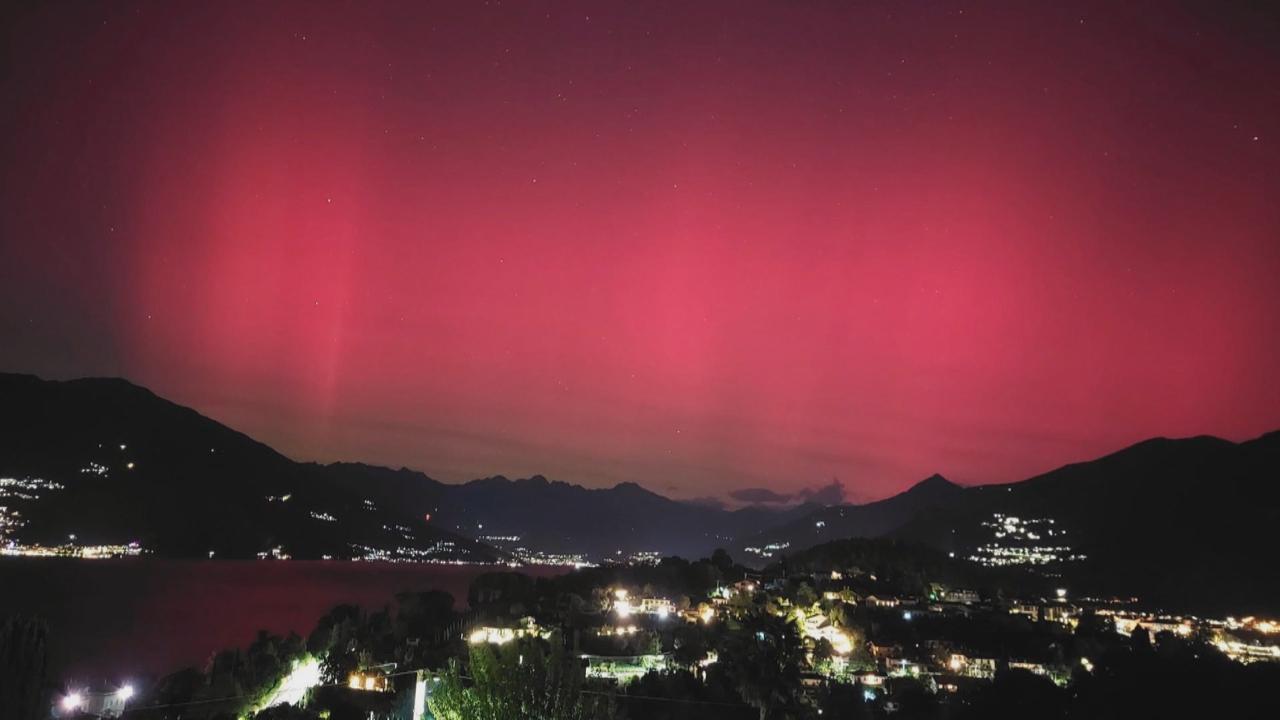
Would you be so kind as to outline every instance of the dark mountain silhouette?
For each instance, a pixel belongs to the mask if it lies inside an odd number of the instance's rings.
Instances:
[[[646,551],[695,557],[707,556],[717,547],[732,545],[733,539],[762,526],[782,522],[813,509],[811,505],[783,511],[754,508],[730,511],[699,504],[678,502],[652,492],[634,483],[623,483],[608,489],[590,489],[537,476],[517,481],[498,476],[449,487],[439,498],[438,510],[442,518],[447,518],[451,528],[474,536],[517,535],[526,545],[556,552],[586,552],[603,557]]]
[[[792,553],[834,539],[856,537],[871,538],[883,536],[902,526],[924,511],[941,504],[945,504],[961,494],[963,488],[935,474],[901,493],[887,499],[860,505],[836,505],[819,508],[799,516],[787,523],[746,537],[734,546],[737,552],[745,561],[762,564],[785,553]]]
[[[0,477],[37,478],[60,483],[64,489],[44,492],[19,508],[25,523],[17,533],[25,543],[62,544],[74,533],[81,544],[138,542],[158,555],[180,557],[252,557],[276,547],[296,557],[347,557],[358,553],[352,545],[434,551],[440,559],[494,560],[501,556],[491,548],[425,523],[414,507],[393,502],[413,481],[405,473],[364,466],[336,467],[294,462],[261,443],[124,380],[88,379],[52,383],[32,376],[0,374]]]
[[[864,505],[800,506],[786,510],[753,507],[731,512],[707,504],[676,502],[629,482],[607,489],[589,489],[536,476],[518,481],[496,476],[458,485],[438,482],[419,472],[354,463],[297,463],[255,440],[121,379],[93,379],[52,382],[25,375],[0,374],[0,478],[39,478],[63,485],[31,499],[9,492],[6,534],[27,543],[60,544],[74,533],[81,544],[139,542],[158,555],[176,557],[253,557],[278,545],[295,557],[352,557],[367,547],[450,560],[495,560],[506,556],[476,536],[520,536],[518,544],[535,550],[583,553],[596,558],[643,551],[698,557],[720,546],[734,548],[735,557],[761,565],[828,541],[851,538],[885,538],[917,543],[963,560],[996,543],[995,514],[1052,522],[1053,536],[1023,543],[1065,547],[1079,559],[1035,568],[1041,576],[1072,584],[1073,592],[1134,595],[1171,607],[1241,613],[1280,611],[1280,574],[1274,571],[1275,528],[1280,527],[1280,431],[1241,444],[1210,437],[1149,440],[1093,461],[1072,464],[1019,483],[964,488],[936,475],[893,497]],[[744,549],[780,546],[769,558]]]
[[[959,559],[982,555],[981,547],[1018,545],[1012,538],[996,536],[996,514],[1038,522],[1035,539],[1022,538],[1021,545],[1070,548],[1057,554],[1084,558],[1034,567],[1041,577],[1060,579],[1078,594],[1133,596],[1174,609],[1241,614],[1280,611],[1280,573],[1274,572],[1275,531],[1280,525],[1280,431],[1241,443],[1205,436],[1182,439],[1155,438],[1092,461],[1075,463],[1018,483],[961,488],[936,475],[895,497],[865,505],[825,507],[793,522],[745,539],[739,546],[787,545],[768,560],[784,554],[802,558],[806,549],[845,538],[887,538],[925,545]],[[744,558],[762,564],[760,557],[745,553]]]
[[[26,375],[0,374],[0,477],[36,477],[61,483],[65,489],[46,493],[21,508],[26,524],[17,533],[25,543],[59,544],[75,533],[80,543],[122,543],[136,540],[161,555],[187,557],[252,557],[279,545],[295,557],[351,557],[359,546],[419,553],[436,549],[444,558],[486,560],[503,555],[473,538],[477,536],[520,536],[519,545],[545,551],[584,553],[596,558],[639,550],[699,557],[743,534],[813,509],[807,505],[784,511],[751,508],[732,512],[710,506],[674,501],[627,482],[610,489],[590,489],[537,477],[520,480],[492,477],[458,485],[441,483],[419,472],[355,463],[298,463],[251,438],[121,379],[93,379],[53,382]]]
[[[1068,465],[1020,483],[966,488],[958,501],[935,507],[892,532],[892,536],[924,543],[963,556],[991,538],[981,524],[997,513],[1025,518],[1051,518],[1061,533],[1053,544],[1063,542],[1086,559],[1054,568],[1084,593],[1132,595],[1173,608],[1229,613],[1274,612],[1280,610],[1280,574],[1274,570],[1275,531],[1280,525],[1280,433],[1272,433],[1240,444],[1212,437],[1149,440],[1096,460]]]

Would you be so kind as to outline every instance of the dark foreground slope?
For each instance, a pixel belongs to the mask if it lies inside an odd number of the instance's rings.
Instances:
[[[1059,534],[1036,542],[1047,545],[1064,545],[1085,559],[1049,567],[1091,592],[1133,595],[1173,607],[1243,613],[1280,610],[1280,571],[1276,570],[1277,529],[1280,525],[1280,433],[1272,433],[1241,444],[1210,437],[1150,440],[1096,460],[1069,465],[1017,484],[967,488],[960,500],[921,514],[892,533],[896,537],[915,540],[965,557],[985,545],[1007,540],[994,537],[990,526],[996,514],[1027,519],[1052,519]]]

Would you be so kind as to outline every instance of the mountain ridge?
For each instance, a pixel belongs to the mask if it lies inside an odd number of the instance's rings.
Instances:
[[[67,486],[69,492],[49,495],[50,507],[28,509],[31,522],[23,532],[46,544],[71,534],[123,542],[122,536],[140,535],[150,540],[143,544],[167,555],[251,557],[278,544],[286,545],[296,556],[342,555],[354,544],[369,544],[368,536],[382,536],[383,543],[431,537],[432,543],[451,542],[493,558],[504,556],[469,539],[478,535],[520,538],[540,550],[596,556],[644,551],[671,554],[706,554],[733,536],[772,518],[789,518],[785,511],[762,510],[743,514],[667,498],[634,482],[617,483],[613,488],[589,488],[539,475],[510,479],[500,475],[447,484],[406,466],[397,469],[362,462],[336,461],[327,464],[295,460],[232,428],[120,377],[49,381],[27,374],[0,373],[0,392],[9,401],[0,409],[0,474],[46,477]],[[320,541],[313,516],[371,519],[366,513],[391,514],[360,533],[367,540]],[[85,468],[101,467],[122,496],[114,498],[103,483],[88,483]],[[111,509],[107,518],[118,518],[115,529],[109,519],[94,519],[87,510],[77,510],[74,500]],[[263,507],[264,499],[290,497],[289,511],[282,505]],[[193,526],[174,517],[185,512],[200,516]],[[200,502],[190,502],[179,490],[187,487]],[[619,528],[632,528],[631,536],[618,541]],[[219,532],[216,518],[226,518],[227,532]],[[642,522],[639,517],[664,518],[665,523]],[[121,525],[151,526],[150,533]],[[562,517],[579,517],[578,523],[564,523]]]
[[[1271,530],[1280,522],[1280,430],[1237,443],[1208,435],[1144,440],[1096,459],[1069,463],[1014,484],[960,486],[935,473],[890,498],[857,505],[725,509],[671,499],[629,481],[607,488],[589,488],[536,475],[512,480],[498,474],[458,484],[442,483],[417,470],[350,462],[322,464],[295,461],[251,437],[122,379],[45,381],[31,375],[0,374],[0,477],[43,478],[61,487],[41,490],[38,503],[9,498],[18,520],[0,525],[9,538],[55,546],[75,534],[82,542],[119,543],[136,540],[159,555],[174,557],[250,557],[280,549],[296,557],[354,557],[376,550],[403,558],[497,562],[515,553],[624,559],[635,553],[700,557],[724,546],[745,562],[763,565],[830,540],[880,537],[924,545],[978,563],[1019,556],[1048,559],[1035,569],[1094,592],[1132,593],[1175,605],[1214,606],[1239,613],[1280,595],[1280,578],[1258,570],[1270,564]],[[1012,520],[1025,543],[1016,547],[997,533]]]

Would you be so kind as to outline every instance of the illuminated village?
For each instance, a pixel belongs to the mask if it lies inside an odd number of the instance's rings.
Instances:
[[[1067,587],[1034,597],[996,597],[976,589],[926,581],[910,594],[911,572],[883,565],[877,573],[851,565],[819,571],[753,573],[718,553],[713,560],[616,563],[537,580],[514,572],[494,572],[476,579],[463,612],[443,593],[401,596],[398,609],[372,613],[337,607],[307,639],[270,639],[280,669],[240,702],[220,704],[205,696],[224,682],[216,657],[202,690],[181,689],[164,679],[153,687],[127,689],[139,698],[129,717],[177,717],[146,706],[167,703],[184,709],[182,717],[442,719],[463,720],[467,693],[480,693],[488,672],[512,673],[506,684],[557,675],[593,709],[583,717],[648,717],[643,704],[708,706],[708,717],[896,717],[934,716],[981,705],[984,688],[1018,677],[1037,678],[1048,692],[1077,692],[1134,658],[1209,654],[1236,668],[1261,663],[1280,669],[1280,622],[1255,617],[1214,619],[1143,611],[1136,598],[1076,598]],[[76,717],[93,701],[101,717],[119,716],[126,706],[110,689],[69,688],[61,700],[61,716]]]

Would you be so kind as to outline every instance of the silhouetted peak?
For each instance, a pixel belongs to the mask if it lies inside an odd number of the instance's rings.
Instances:
[[[955,489],[959,489],[960,486],[950,481],[940,474],[935,473],[911,487],[908,491],[912,493],[925,492],[946,492]]]

